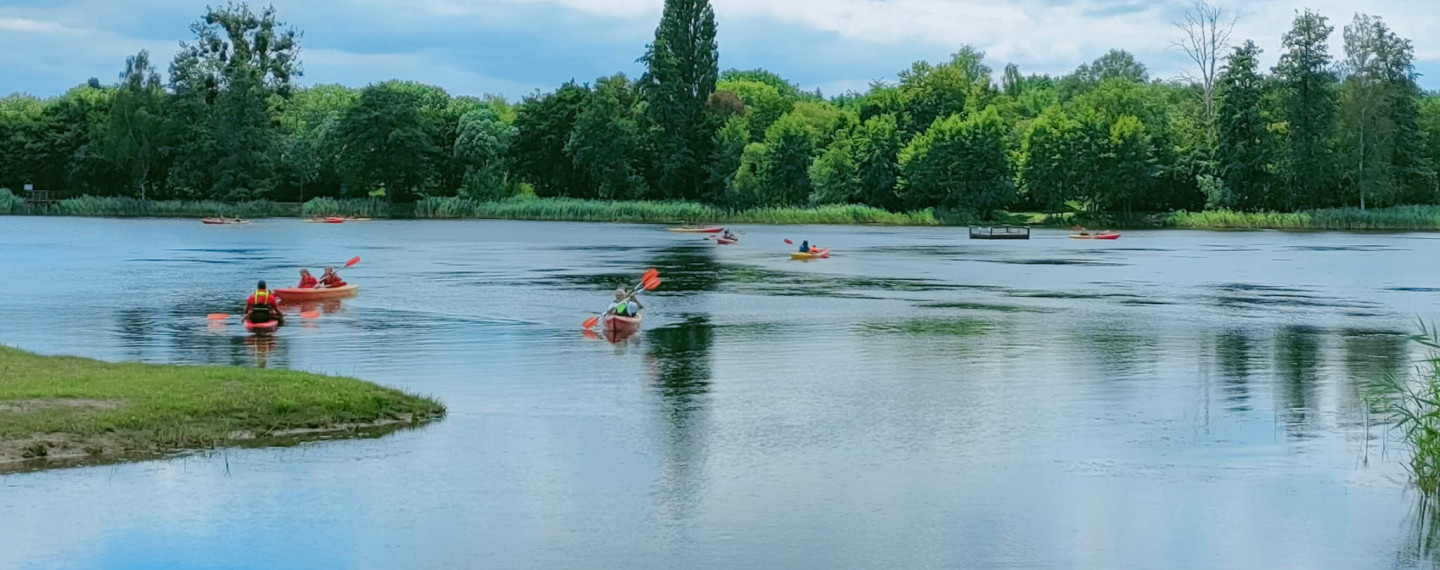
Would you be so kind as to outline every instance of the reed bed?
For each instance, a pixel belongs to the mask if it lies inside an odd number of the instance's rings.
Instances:
[[[1175,212],[1162,217],[1162,226],[1197,229],[1270,229],[1293,230],[1440,230],[1440,206],[1401,206],[1388,208],[1361,210],[1357,208],[1344,208],[1309,210],[1291,213],[1271,212],[1238,212],[1221,210],[1197,212]]]
[[[562,198],[520,198],[490,202],[451,197],[430,197],[416,203],[416,218],[453,219],[457,218],[648,223],[737,223],[760,224],[853,224],[936,225],[941,224],[932,211],[897,213],[859,205],[833,205],[810,208],[759,208],[743,210],[732,210],[691,202],[633,201],[598,201]]]
[[[26,205],[24,200],[18,196],[14,195],[8,188],[0,188],[0,214],[5,214],[24,213]]]
[[[264,200],[241,202],[200,201],[184,201],[178,200],[160,201],[140,200],[128,197],[99,197],[86,195],[57,202],[47,212],[54,215],[77,216],[133,217],[202,217],[221,216],[233,218],[254,218],[291,216],[295,215],[295,207]]]
[[[369,198],[336,199],[327,197],[321,197],[305,202],[301,210],[302,215],[309,217],[327,217],[334,216],[347,217],[380,218],[391,217],[392,211],[391,205],[385,201]]]

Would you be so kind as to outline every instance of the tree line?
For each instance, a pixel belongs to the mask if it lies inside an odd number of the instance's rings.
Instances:
[[[395,202],[443,195],[493,200],[524,194],[575,198],[686,200],[733,208],[859,203],[895,211],[927,209],[985,215],[1004,209],[1130,213],[1212,208],[1248,211],[1440,203],[1440,97],[1419,90],[1411,41],[1397,36],[1378,16],[1358,15],[1343,28],[1344,54],[1337,59],[1326,51],[1334,27],[1318,12],[1300,12],[1281,41],[1279,62],[1271,71],[1259,67],[1260,47],[1248,40],[1232,47],[1222,11],[1201,1],[1188,13],[1176,45],[1193,58],[1196,71],[1180,79],[1156,80],[1130,53],[1115,49],[1065,75],[1024,74],[1012,63],[996,75],[981,51],[965,45],[944,62],[917,61],[891,81],[876,81],[865,91],[824,97],[765,70],[719,72],[715,17],[708,0],[668,0],[638,79],[619,74],[529,95],[520,101],[454,96],[437,87],[397,79],[357,89],[333,85],[299,88],[301,33],[279,21],[273,6],[256,12],[243,3],[207,9],[173,58],[165,82],[146,51],[128,58],[116,84],[92,80],[52,99],[15,94],[0,101],[0,185],[144,199],[302,200],[314,197],[383,196]]]

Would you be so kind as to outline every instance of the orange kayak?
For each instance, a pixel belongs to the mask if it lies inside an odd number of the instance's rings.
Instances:
[[[332,288],[283,288],[275,289],[276,295],[284,302],[304,302],[352,296],[358,292],[358,285],[348,284],[342,287]]]

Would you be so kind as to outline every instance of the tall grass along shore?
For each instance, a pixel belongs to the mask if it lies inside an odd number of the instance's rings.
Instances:
[[[437,401],[355,379],[289,371],[239,368],[113,363],[71,357],[41,356],[0,345],[0,471],[31,468],[36,465],[159,454],[280,438],[295,438],[397,424],[415,424],[444,416],[445,408]]]
[[[196,217],[219,216],[246,218],[339,216],[374,218],[461,219],[492,219],[644,223],[784,224],[865,224],[907,226],[959,225],[987,223],[1065,227],[1084,221],[1088,225],[1132,228],[1327,230],[1440,230],[1440,206],[1406,206],[1361,210],[1357,208],[1318,209],[1295,212],[1180,211],[1115,221],[1089,220],[1082,214],[1013,213],[996,212],[990,221],[928,209],[912,212],[893,212],[861,205],[830,205],[806,207],[769,207],[733,210],[695,202],[673,201],[611,201],[564,198],[519,197],[491,202],[455,197],[426,197],[413,204],[391,204],[382,200],[362,198],[343,199],[315,198],[301,205],[260,200],[244,202],[188,201],[143,201],[132,198],[83,196],[60,201],[43,210],[0,188],[0,214],[38,214],[113,217]]]

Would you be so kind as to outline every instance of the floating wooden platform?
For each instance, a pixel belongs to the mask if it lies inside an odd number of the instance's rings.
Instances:
[[[1013,227],[1009,226],[995,227],[977,227],[973,226],[969,228],[969,235],[970,239],[1002,240],[1026,240],[1030,239],[1030,229],[1027,227]]]

